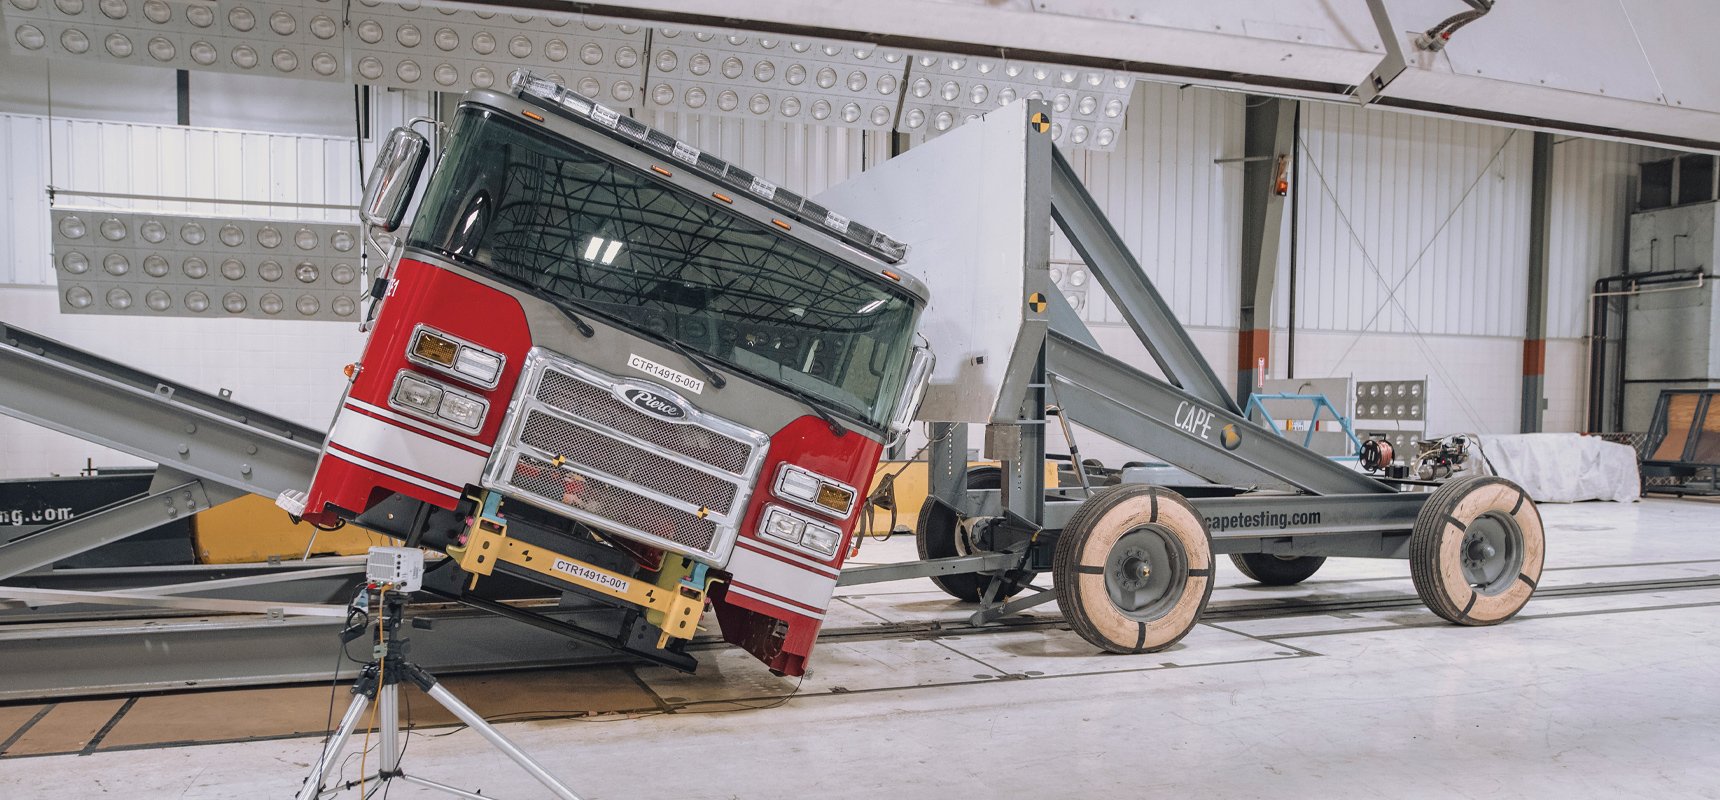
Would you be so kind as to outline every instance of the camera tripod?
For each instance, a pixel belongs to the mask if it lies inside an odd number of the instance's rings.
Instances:
[[[579,800],[576,794],[438,682],[432,674],[405,658],[407,641],[398,635],[408,599],[408,593],[384,590],[382,596],[383,613],[378,624],[378,658],[365,665],[351,690],[353,697],[336,730],[332,732],[323,751],[297,796],[298,800],[317,800],[327,794],[360,785],[360,781],[340,783],[332,787],[325,785],[339,762],[340,756],[373,702],[380,717],[377,771],[362,780],[375,782],[367,797],[395,779],[475,800],[494,800],[489,797],[405,773],[401,768],[402,750],[399,691],[401,682],[408,680],[563,800]]]

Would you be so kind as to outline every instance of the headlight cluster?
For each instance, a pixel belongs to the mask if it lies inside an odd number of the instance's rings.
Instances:
[[[857,492],[851,487],[792,464],[784,464],[779,468],[772,492],[782,499],[830,515],[845,519],[853,509]],[[796,545],[806,550],[828,557],[835,555],[844,537],[839,527],[806,514],[770,504],[760,521],[760,535]]]
[[[856,493],[855,489],[846,485],[791,464],[785,464],[780,468],[773,490],[777,496],[815,510],[845,518],[852,511]]]
[[[469,433],[476,433],[481,429],[488,410],[488,402],[482,397],[403,369],[397,376],[389,400],[390,405],[398,410]],[[406,353],[407,359],[412,363],[487,389],[498,385],[505,359],[502,355],[421,325],[414,330]]]
[[[767,507],[761,526],[761,534],[796,545],[827,557],[835,555],[842,538],[841,531],[834,526],[815,520],[808,516],[775,505]]]
[[[486,389],[493,388],[498,385],[505,359],[502,355],[452,337],[420,324],[415,331],[407,353],[408,359],[414,363],[452,376]]]
[[[489,405],[484,399],[403,370],[397,377],[390,399],[390,406],[412,415],[430,420],[470,433],[476,433],[482,426]]]

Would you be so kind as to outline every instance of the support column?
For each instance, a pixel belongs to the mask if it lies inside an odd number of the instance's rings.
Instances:
[[[1544,132],[1534,133],[1533,148],[1530,223],[1527,317],[1523,355],[1522,402],[1520,417],[1520,431],[1525,433],[1540,432],[1544,429],[1545,395],[1546,315],[1549,265],[1548,246],[1550,227],[1549,213],[1551,174],[1554,155],[1552,134]]]
[[[1240,304],[1236,399],[1243,406],[1255,387],[1257,374],[1263,375],[1270,362],[1273,299],[1282,230],[1283,215],[1290,184],[1295,133],[1296,101],[1247,95],[1246,99]]]

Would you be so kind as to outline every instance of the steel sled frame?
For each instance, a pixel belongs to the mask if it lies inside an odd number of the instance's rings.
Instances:
[[[1429,492],[1405,491],[1336,463],[1247,420],[1065,158],[1047,140],[1028,143],[1028,287],[1039,287],[1050,303],[1039,358],[1017,366],[1030,372],[1003,383],[1024,387],[1015,419],[995,419],[983,429],[986,456],[1003,462],[1001,489],[970,489],[967,484],[970,425],[951,423],[930,424],[931,498],[963,520],[964,530],[985,530],[968,541],[963,555],[906,564],[851,568],[843,572],[843,585],[976,572],[992,579],[973,621],[978,624],[1056,599],[1046,590],[1006,603],[1001,585],[1051,571],[1057,536],[1094,490],[1085,487],[1045,487],[1047,410],[1073,424],[1148,453],[1211,482],[1207,487],[1178,487],[1206,521],[1213,554],[1409,558],[1411,535]],[[1051,224],[1064,234],[1152,357],[1163,377],[1156,377],[1103,353],[1092,334],[1046,275]]]

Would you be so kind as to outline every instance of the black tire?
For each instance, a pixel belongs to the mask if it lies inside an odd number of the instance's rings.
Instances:
[[[1535,592],[1544,564],[1544,527],[1534,502],[1514,482],[1494,476],[1472,476],[1447,482],[1428,499],[1418,515],[1410,542],[1411,575],[1421,600],[1439,617],[1463,626],[1495,625],[1516,615]]]
[[[1201,515],[1179,493],[1161,487],[1128,483],[1099,490],[1083,503],[1060,533],[1052,565],[1058,602],[1074,631],[1095,646],[1114,653],[1142,653],[1160,651],[1176,643],[1194,627],[1210,596],[1214,566],[1208,530]]]
[[[921,560],[961,556],[956,540],[959,528],[959,519],[952,509],[928,499],[921,509],[916,525],[916,549]],[[962,602],[978,603],[991,582],[991,576],[974,573],[934,576],[930,579],[945,593]],[[971,489],[1001,489],[1002,469],[995,466],[972,467],[967,474],[967,487]],[[1006,599],[1020,593],[1023,584],[1007,580],[1002,587],[998,600]]]
[[[1286,586],[1298,584],[1315,574],[1325,562],[1326,557],[1312,556],[1295,557],[1256,553],[1244,553],[1230,555],[1231,562],[1248,578],[1262,584],[1272,586]]]

